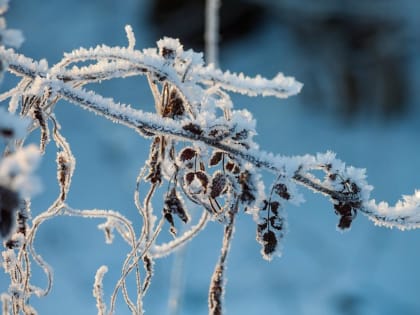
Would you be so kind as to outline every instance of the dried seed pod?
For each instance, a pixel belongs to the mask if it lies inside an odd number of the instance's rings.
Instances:
[[[218,164],[222,160],[223,156],[224,153],[221,151],[214,151],[211,157],[209,162],[209,166],[214,166]]]
[[[159,137],[155,137],[155,138],[151,146],[150,154],[147,163],[149,166],[149,173],[146,177],[145,179],[149,181],[153,184],[160,183],[162,182],[162,178],[161,167],[159,159],[160,139]]]
[[[216,198],[225,193],[226,192],[226,188],[227,180],[225,175],[221,172],[216,172],[212,177],[211,181],[210,190],[210,197],[212,198]]]
[[[40,107],[40,102],[39,98],[36,98],[36,102],[34,106],[34,119],[38,121],[40,128],[41,132],[41,136],[40,147],[41,152],[45,152],[45,149],[49,140],[49,131],[48,127],[47,118],[46,116]]]
[[[70,167],[70,162],[65,152],[59,152],[57,155],[57,177],[60,187],[61,191],[61,195],[60,197],[63,202],[66,198],[67,193],[68,189],[68,185],[70,181],[71,172]]]

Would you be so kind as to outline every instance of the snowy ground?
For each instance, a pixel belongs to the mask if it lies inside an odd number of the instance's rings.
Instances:
[[[261,258],[255,238],[255,227],[250,217],[244,216],[239,219],[229,261],[226,306],[228,314],[359,315],[420,314],[420,276],[419,231],[404,232],[376,227],[363,216],[357,218],[350,232],[340,233],[335,230],[337,219],[330,204],[321,197],[305,191],[307,202],[301,206],[287,209],[290,230],[285,240],[283,256],[268,263]],[[281,101],[269,98],[259,99],[236,98],[239,107],[246,107],[254,113],[257,120],[258,141],[265,150],[287,155],[334,151],[341,159],[354,166],[367,168],[369,183],[375,186],[374,199],[394,202],[403,194],[411,194],[420,184],[417,174],[420,170],[418,139],[420,135],[420,110],[413,105],[420,100],[414,93],[412,113],[402,118],[385,122],[371,117],[364,117],[349,123],[310,108],[300,96]],[[121,211],[133,220],[138,220],[132,203],[135,177],[147,153],[147,142],[131,131],[94,116],[66,103],[60,103],[57,114],[77,159],[77,167],[69,202],[76,208],[110,208]],[[13,1],[8,16],[8,25],[23,30],[26,40],[21,51],[34,59],[47,58],[51,64],[58,61],[63,52],[96,44],[125,45],[124,24],[132,24],[137,37],[137,47],[141,48],[153,45],[155,40],[142,20],[146,10],[146,4],[132,0],[124,0],[124,5],[112,0],[84,0],[45,2],[39,0]],[[53,293],[45,298],[31,300],[41,314],[95,314],[96,310],[91,291],[95,271],[102,264],[108,265],[111,271],[106,275],[105,288],[107,295],[118,276],[120,265],[128,250],[122,242],[105,246],[102,233],[95,227],[100,221],[89,221],[72,218],[59,218],[45,224],[38,237],[37,249],[56,271]],[[227,48],[221,55],[222,68],[270,77],[279,71],[301,78],[304,63],[293,51],[294,47],[288,36],[268,24],[263,30]],[[178,259],[183,259],[183,277],[180,315],[207,314],[207,290],[210,277],[219,252],[222,228],[211,222],[204,233],[195,239]],[[169,314],[168,305],[173,257],[157,262],[154,281],[145,301],[146,314]],[[97,89],[103,94],[139,107],[151,109],[152,102],[144,80],[138,78],[105,84]],[[34,200],[34,213],[41,212],[56,195],[54,156],[54,148],[50,148],[40,171],[43,176],[44,192]],[[413,60],[413,85],[418,84],[419,61]],[[7,286],[6,279],[0,274],[1,291]],[[120,305],[117,314],[128,314],[128,309]]]

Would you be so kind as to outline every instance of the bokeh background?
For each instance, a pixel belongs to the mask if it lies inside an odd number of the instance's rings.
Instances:
[[[294,76],[306,85],[300,95],[287,99],[234,97],[236,108],[248,108],[257,119],[258,141],[265,150],[286,155],[314,154],[331,150],[350,165],[367,168],[369,182],[374,186],[373,198],[394,203],[403,194],[410,194],[419,186],[420,91],[420,2],[416,0],[321,0],[224,0],[221,9],[220,65],[221,69],[271,77],[280,72]],[[420,269],[420,232],[392,230],[376,227],[360,214],[350,232],[336,232],[337,219],[330,204],[322,197],[303,190],[307,202],[299,207],[288,207],[289,232],[285,238],[283,256],[268,263],[260,257],[253,219],[244,215],[239,218],[228,266],[225,305],[228,314],[359,315],[420,314]],[[51,65],[59,61],[64,52],[104,43],[108,45],[126,45],[124,26],[131,23],[136,35],[138,48],[152,47],[164,35],[180,38],[185,47],[203,51],[204,0],[77,0],[69,1],[13,0],[6,16],[9,27],[21,29],[27,39],[19,51],[37,60],[45,57]],[[118,210],[135,222],[142,223],[133,204],[136,173],[148,155],[148,142],[132,131],[83,111],[71,104],[60,102],[56,114],[78,160],[69,202],[73,207],[84,209],[97,208]],[[91,294],[95,270],[104,263],[111,269],[105,277],[105,293],[108,298],[128,249],[118,238],[113,245],[106,245],[97,225],[103,222],[69,218],[57,218],[46,223],[40,231],[36,243],[39,252],[55,270],[54,289],[47,298],[30,300],[42,314],[96,314],[95,302]],[[146,314],[207,314],[207,292],[210,277],[218,257],[223,227],[211,222],[202,234],[195,239],[179,254],[158,261],[152,286],[145,300]],[[101,94],[146,110],[153,110],[152,98],[143,77],[107,82],[93,88]],[[33,215],[46,209],[56,196],[55,148],[50,144],[40,170],[45,191],[33,200]],[[40,285],[46,284],[42,274],[35,266],[34,277]],[[7,74],[2,91],[17,81]],[[0,275],[0,288],[4,292],[8,283],[4,275]],[[121,302],[116,314],[129,314],[128,309]],[[169,308],[169,300],[175,296],[178,308]]]

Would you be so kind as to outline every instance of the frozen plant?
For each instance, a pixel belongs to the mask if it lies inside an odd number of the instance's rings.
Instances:
[[[226,262],[230,247],[237,215],[249,214],[254,218],[256,239],[260,244],[263,258],[269,260],[280,253],[281,243],[287,227],[284,214],[287,203],[299,204],[304,200],[298,188],[302,186],[328,197],[338,218],[337,228],[345,230],[350,227],[357,213],[362,213],[378,225],[403,229],[419,228],[420,224],[420,190],[391,207],[385,202],[377,203],[370,198],[372,187],[366,181],[365,170],[347,166],[332,153],[287,157],[265,152],[254,142],[255,122],[249,110],[235,110],[229,93],[239,93],[249,96],[271,96],[284,99],[300,92],[302,84],[280,73],[271,80],[260,77],[251,78],[244,75],[221,71],[211,64],[205,65],[201,54],[183,48],[177,39],[165,38],[157,42],[157,48],[135,50],[135,38],[130,26],[126,26],[128,47],[110,47],[103,45],[88,49],[78,49],[66,54],[60,62],[51,66],[45,60],[35,61],[4,46],[0,47],[0,59],[9,72],[21,78],[16,87],[3,93],[0,98],[8,101],[9,112],[25,119],[26,125],[22,128],[16,117],[0,112],[0,131],[7,136],[11,132],[15,137],[6,141],[5,152],[0,165],[0,209],[9,205],[18,216],[0,217],[0,227],[7,226],[4,233],[3,268],[10,277],[10,289],[1,296],[4,314],[36,314],[29,302],[32,296],[46,296],[52,288],[52,270],[34,248],[37,233],[44,222],[58,216],[69,215],[101,219],[100,228],[104,233],[106,242],[112,244],[115,233],[120,235],[130,248],[109,301],[103,294],[103,280],[109,268],[100,265],[95,277],[93,293],[99,314],[114,314],[117,296],[120,292],[132,314],[144,314],[143,299],[152,280],[154,261],[172,253],[192,239],[204,229],[209,219],[224,225],[224,236],[220,255],[210,282],[209,293],[209,314],[222,314]],[[140,136],[150,139],[149,157],[138,173],[135,194],[135,204],[142,219],[139,228],[116,210],[86,209],[74,209],[67,201],[76,160],[62,132],[54,111],[60,100],[65,100],[93,113],[135,130]],[[146,77],[155,101],[155,113],[146,112],[85,89],[85,85],[113,79],[140,75]],[[51,141],[57,146],[57,180],[60,190],[56,200],[41,214],[31,218],[30,196],[39,185],[35,183],[32,173],[39,156],[36,152],[43,154]],[[43,289],[32,282],[31,263],[37,263],[45,272],[49,283]],[[36,130],[40,130],[39,148],[24,147],[26,136]],[[201,216],[193,225],[190,210],[193,205],[203,210]],[[128,276],[135,279],[137,289],[134,295],[129,293],[127,287]],[[262,180],[262,171],[271,172],[273,180],[268,186]],[[173,236],[171,241],[160,243],[158,236],[167,231]],[[186,232],[178,233],[181,224],[188,224]],[[152,207],[163,199],[162,208]]]

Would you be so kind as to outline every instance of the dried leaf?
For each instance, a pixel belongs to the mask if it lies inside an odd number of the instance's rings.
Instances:
[[[191,160],[196,156],[197,152],[193,148],[189,147],[185,148],[184,148],[179,155],[179,160],[183,162]]]
[[[214,166],[218,164],[222,160],[223,156],[224,153],[221,151],[214,151],[210,159],[209,165],[212,166]]]
[[[263,234],[263,246],[264,254],[268,256],[271,256],[275,251],[277,247],[277,242],[278,244],[277,238],[275,233],[271,231],[268,231]]]
[[[210,190],[210,197],[215,198],[219,197],[221,195],[225,192],[226,188],[226,184],[227,182],[226,177],[223,173],[219,172],[216,172],[213,176],[212,178]]]
[[[274,187],[274,192],[282,198],[286,200],[289,200],[291,196],[290,197],[290,193],[288,191],[287,185],[283,183],[277,183]]]
[[[206,173],[202,171],[197,171],[195,174],[196,177],[198,178],[205,190],[207,189],[209,181],[208,177]]]
[[[193,172],[189,172],[185,174],[185,182],[188,184],[186,185],[190,185],[194,179],[195,177],[195,173]]]

